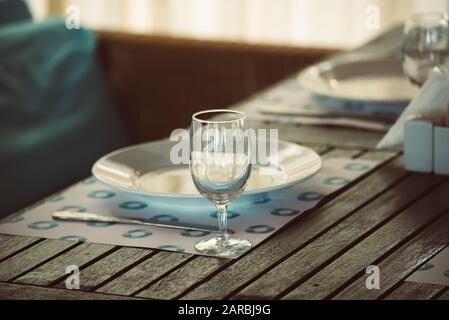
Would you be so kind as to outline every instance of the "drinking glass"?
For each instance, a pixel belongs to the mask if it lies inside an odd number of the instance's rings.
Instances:
[[[406,21],[405,26],[405,34],[402,51],[402,63],[404,72],[411,82],[420,86],[426,81],[431,72],[442,73],[447,73],[449,70],[449,19],[447,14],[443,13],[428,13],[417,15]]]
[[[195,246],[196,250],[203,253],[218,256],[228,257],[240,254],[251,248],[251,243],[247,240],[230,236],[227,232],[227,210],[230,203],[240,195],[245,189],[252,170],[250,147],[251,142],[246,133],[247,123],[245,115],[241,112],[229,110],[210,110],[197,113],[193,115],[190,133],[190,165],[193,182],[199,193],[210,201],[216,206],[219,229],[216,235],[198,242]]]

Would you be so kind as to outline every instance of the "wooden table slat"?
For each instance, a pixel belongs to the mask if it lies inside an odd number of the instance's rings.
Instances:
[[[384,190],[395,184],[408,174],[402,170],[402,158],[394,161],[387,166],[381,168],[351,188],[325,204],[313,210],[311,214],[302,217],[291,224],[284,230],[271,237],[248,254],[244,256],[224,270],[186,294],[183,298],[192,299],[225,298],[271,267],[284,259],[293,252],[337,223],[348,216],[355,210],[377,196]],[[379,187],[373,189],[373,185]]]
[[[36,267],[57,255],[77,245],[77,244],[71,241],[55,240],[47,239],[27,249],[0,263],[0,281],[8,281]]]
[[[142,297],[154,299],[173,299],[183,294],[183,291],[203,280],[204,275],[211,274],[230,263],[228,259],[213,258],[198,256],[180,268],[169,274],[138,294],[138,297]]]
[[[273,298],[280,294],[302,278],[309,275],[312,271],[317,270],[346,250],[360,241],[374,230],[414,201],[442,179],[427,175],[424,180],[418,175],[414,175],[407,178],[374,200],[358,210],[352,215],[318,238],[258,279],[249,286],[237,294],[234,298],[268,299]],[[396,194],[404,194],[404,197],[396,197]]]
[[[194,256],[183,253],[176,253],[163,251],[159,251],[150,258],[143,261],[118,277],[109,282],[97,290],[97,292],[126,295],[131,295],[136,293],[143,289],[152,282],[156,280],[163,275]]]
[[[26,248],[43,240],[42,239],[30,237],[15,236],[5,235],[0,235],[0,261],[4,260],[8,258]]]
[[[407,241],[433,220],[446,211],[449,207],[449,198],[446,197],[449,186],[449,182],[445,182],[432,191],[433,192],[422,198],[413,205],[404,211],[346,252],[327,266],[323,268],[311,278],[284,296],[285,299],[320,299],[329,297],[342,286],[352,279],[355,275],[363,273],[366,267],[372,264],[376,264],[378,259],[387,254]]]
[[[30,272],[15,280],[16,283],[29,284],[48,286],[66,276],[66,269],[68,266],[75,265],[81,269],[92,261],[115,249],[115,246],[89,243],[83,243],[78,246],[50,261],[44,264]]]
[[[446,288],[443,294],[438,297],[438,300],[449,300],[449,288]]]
[[[431,299],[445,289],[444,286],[422,283],[408,282],[404,281],[390,293],[383,298],[386,300],[427,300]]]
[[[79,290],[70,290],[55,288],[51,288],[29,285],[6,283],[0,282],[0,300],[124,300],[124,299],[128,300],[133,298],[96,293],[77,291]]]
[[[147,249],[127,247],[120,247],[119,249],[106,256],[102,259],[90,265],[80,272],[80,289],[84,291],[92,291],[105,282],[116,277],[119,272],[137,263],[153,254],[153,250]],[[61,281],[55,287],[64,288],[65,286],[65,282]]]
[[[366,276],[363,276],[354,282],[333,298],[336,299],[375,299],[379,298],[414,271],[422,264],[446,247],[449,242],[449,212],[411,240],[401,248],[393,253],[384,260],[378,264],[381,272],[381,288],[377,290],[367,290],[365,284]]]

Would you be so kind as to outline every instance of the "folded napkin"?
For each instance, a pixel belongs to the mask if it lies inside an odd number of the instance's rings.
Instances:
[[[377,146],[378,149],[382,149],[398,147],[403,144],[404,136],[404,125],[407,120],[416,115],[420,115],[438,122],[442,117],[447,115],[449,103],[449,75],[437,74],[435,73],[429,78],[420,91],[418,95],[414,98],[403,112],[399,118],[380,142]]]

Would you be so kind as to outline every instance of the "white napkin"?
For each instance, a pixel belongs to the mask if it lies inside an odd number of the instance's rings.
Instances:
[[[411,102],[388,132],[378,144],[377,149],[395,148],[394,147],[402,146],[404,137],[404,123],[412,116],[418,114],[437,121],[443,116],[447,115],[449,103],[449,75],[444,75],[434,73],[427,81],[422,88],[419,93]]]

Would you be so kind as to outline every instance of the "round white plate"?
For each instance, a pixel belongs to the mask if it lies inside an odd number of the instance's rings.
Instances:
[[[167,140],[163,140],[129,147],[113,152],[103,157],[95,163],[92,169],[93,175],[100,181],[117,189],[134,194],[144,196],[162,205],[202,205],[209,202],[198,193],[193,183],[188,165],[174,165],[170,160],[170,149],[177,143]],[[268,192],[288,187],[304,181],[314,175],[321,169],[322,163],[320,156],[311,149],[284,141],[279,141],[278,150],[278,167],[255,165],[246,190],[236,201],[243,202],[242,200]]]
[[[349,61],[329,62],[324,62],[310,67],[301,72],[298,77],[300,85],[316,94],[341,99],[375,102],[396,102],[398,103],[410,101],[417,93],[419,89],[411,84],[408,79],[404,76],[400,61],[392,60],[347,60]]]

